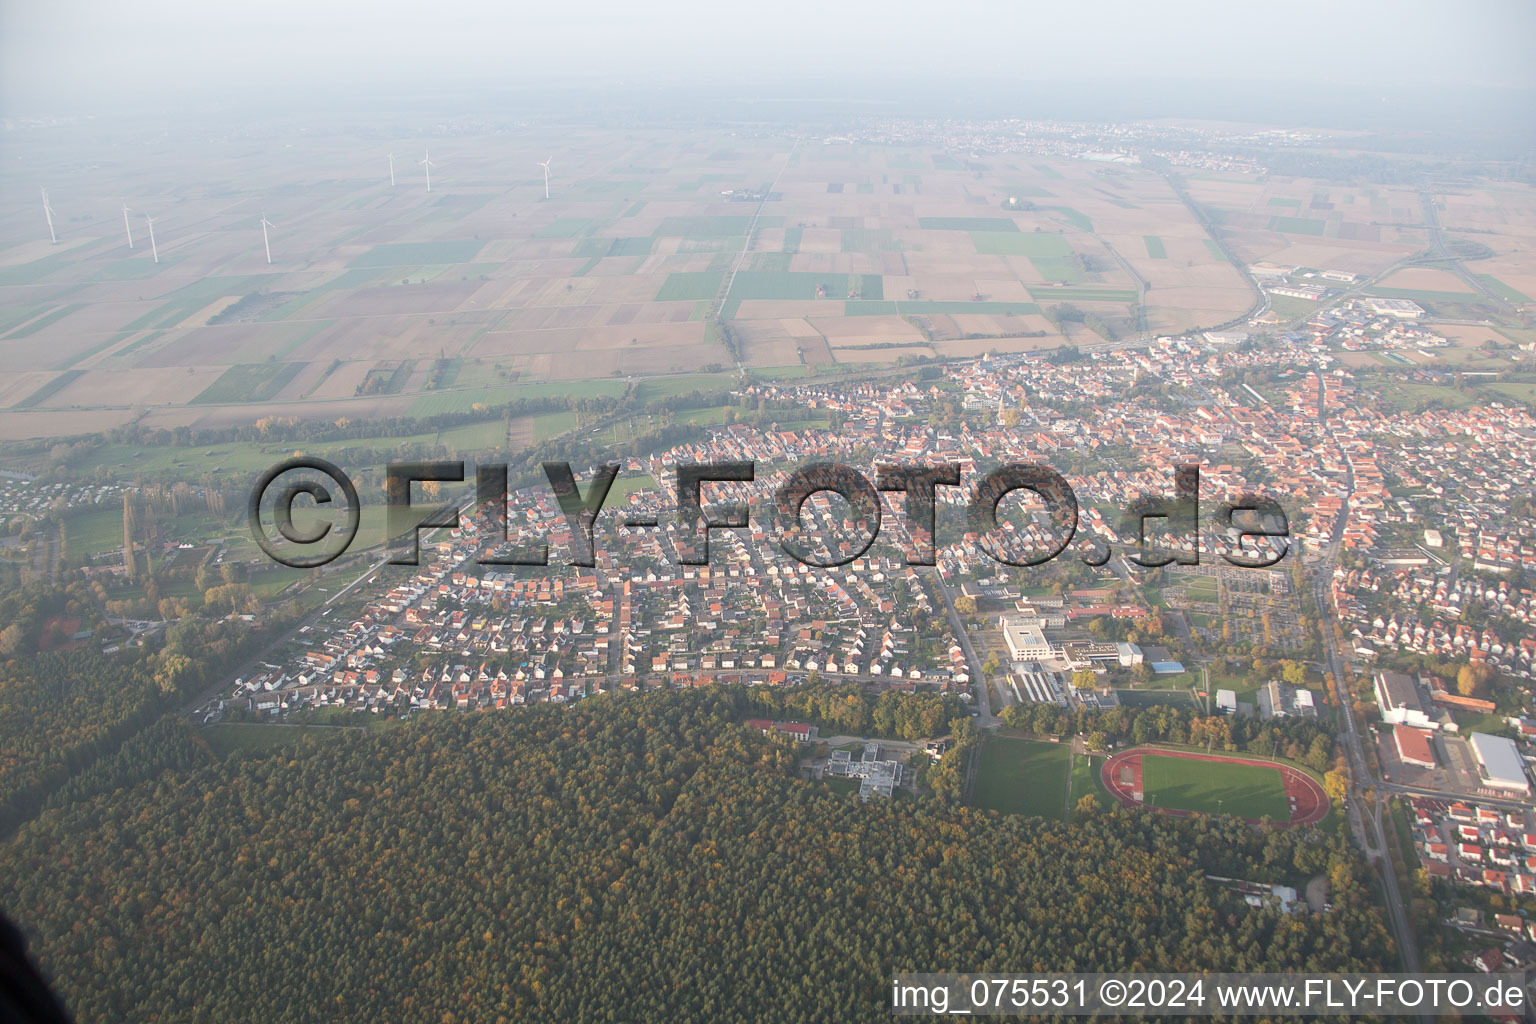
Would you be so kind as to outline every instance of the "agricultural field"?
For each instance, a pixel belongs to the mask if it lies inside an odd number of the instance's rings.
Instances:
[[[984,742],[972,800],[977,806],[1006,813],[1028,814],[1060,820],[1065,813],[1068,794],[1070,749],[1066,743],[1038,742],[1000,735],[991,735]]]
[[[705,129],[650,133],[636,129],[615,146],[612,131],[580,130],[553,137],[462,134],[435,146],[431,193],[415,167],[397,160],[397,185],[390,187],[384,154],[411,152],[421,141],[327,132],[268,149],[197,143],[207,180],[180,180],[192,157],[173,139],[140,160],[84,162],[40,149],[27,173],[60,182],[49,190],[62,228],[57,246],[41,238],[28,188],[7,190],[0,228],[0,438],[22,438],[104,430],[133,421],[150,428],[230,426],[274,415],[330,420],[467,411],[534,394],[620,394],[631,382],[674,379],[712,365],[788,375],[923,357],[1030,351],[1158,333],[1207,328],[1241,318],[1259,298],[1229,258],[1376,274],[1426,246],[1420,194],[1406,188],[1343,188],[1309,180],[1192,175],[1186,185],[1220,240],[1160,175],[1129,165],[984,154],[965,160],[929,148],[737,135]],[[1492,254],[1468,264],[1487,289],[1516,306],[1536,294],[1536,201],[1530,188],[1507,184],[1433,197],[1452,238],[1475,239]],[[1453,312],[1476,305],[1464,282],[1438,269],[1413,267],[1379,284],[1392,293],[1457,297]],[[120,196],[155,219],[159,262],[142,245],[126,246],[119,207],[101,196]],[[1071,303],[1093,314],[1104,330],[1063,333],[1041,313]],[[549,199],[535,161],[554,154]],[[268,264],[259,225],[263,211],[274,225]]]

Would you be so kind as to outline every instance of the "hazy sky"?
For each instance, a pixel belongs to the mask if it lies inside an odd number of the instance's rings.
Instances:
[[[1236,0],[1112,0],[1035,2],[792,0],[751,5],[683,0],[636,0],[624,3],[426,0],[0,0],[0,109],[9,114],[106,108],[140,96],[162,104],[311,86],[364,88],[379,83],[399,89],[540,79],[571,84],[600,80],[711,81],[727,85],[811,77],[879,88],[895,80],[942,83],[963,77],[1064,82],[1112,79],[1225,79],[1348,84],[1536,87],[1536,4],[1528,0],[1305,0],[1263,5]]]

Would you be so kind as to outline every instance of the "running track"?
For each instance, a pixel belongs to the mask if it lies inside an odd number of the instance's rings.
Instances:
[[[1304,772],[1284,764],[1264,760],[1203,754],[1157,748],[1138,748],[1112,755],[1101,768],[1101,778],[1104,785],[1115,798],[1128,807],[1142,806],[1134,794],[1141,792],[1142,756],[1148,754],[1159,756],[1272,768],[1282,775],[1286,795],[1293,808],[1290,821],[1282,826],[1316,824],[1326,816],[1330,803],[1320,784]],[[1160,812],[1181,816],[1197,813],[1178,809],[1155,807]],[[1122,782],[1122,769],[1130,778]],[[1257,824],[1257,819],[1244,819]]]

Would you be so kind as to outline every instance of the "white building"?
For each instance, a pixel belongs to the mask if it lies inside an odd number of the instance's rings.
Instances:
[[[1387,316],[1397,319],[1420,319],[1426,315],[1425,310],[1416,303],[1406,299],[1372,297],[1366,300],[1365,304],[1373,312],[1379,315]]]
[[[1055,653],[1045,635],[1039,619],[1032,616],[1003,616],[999,621],[1012,661],[1036,661],[1050,659]]]
[[[1404,724],[1420,728],[1436,729],[1438,725],[1425,710],[1416,680],[1409,676],[1398,672],[1385,671],[1376,674],[1374,680],[1374,690],[1382,721],[1391,725]]]
[[[1491,788],[1528,795],[1531,789],[1529,780],[1525,773],[1523,760],[1514,742],[1506,738],[1482,733],[1471,733],[1469,739],[1479,766],[1483,783]]]

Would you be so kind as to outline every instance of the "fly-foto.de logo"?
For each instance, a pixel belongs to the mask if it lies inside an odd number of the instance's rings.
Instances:
[[[780,550],[802,564],[825,569],[845,565],[862,556],[880,535],[884,513],[881,491],[892,494],[908,538],[907,565],[933,566],[940,542],[940,489],[962,487],[962,467],[959,463],[879,464],[872,476],[846,465],[821,461],[793,468],[773,489],[765,510]],[[1225,537],[1228,546],[1219,556],[1234,567],[1263,568],[1279,563],[1289,550],[1289,521],[1277,500],[1247,493],[1221,502],[1206,524],[1201,523],[1199,465],[1175,468],[1173,495],[1144,495],[1121,513],[1119,535],[1132,538],[1125,557],[1143,567],[1199,564],[1201,525]],[[322,458],[295,457],[270,468],[257,479],[248,500],[252,536],[269,558],[300,569],[323,566],[346,552],[359,532],[362,515],[357,487],[343,470]],[[1018,567],[1042,565],[1060,556],[1079,534],[1079,502],[1067,480],[1047,464],[1010,462],[984,473],[963,499],[964,535],[997,563]],[[468,508],[503,542],[511,541],[508,519],[508,470],[506,464],[476,466],[474,502],[420,502],[413,499],[413,484],[432,489],[466,480],[464,461],[394,463],[386,468],[384,487],[384,539],[390,564],[418,565],[421,531],[458,527]],[[705,502],[705,487],[756,483],[755,462],[682,463],[676,467],[671,526],[680,538],[679,561],[686,565],[708,565],[711,531],[747,529],[755,519],[749,501]],[[542,471],[570,531],[570,564],[584,568],[596,565],[594,527],[621,469],[616,462],[597,467],[583,486],[568,462],[544,462]],[[850,509],[842,519],[851,538],[832,546],[804,521],[804,507],[814,494],[840,495]],[[549,566],[549,543],[536,540],[513,552],[496,545],[476,559],[482,565]],[[1028,551],[1019,551],[1018,528],[998,514],[1005,499],[1017,494],[1029,501],[1029,532],[1038,539]],[[1113,554],[1110,546],[1090,539],[1079,555],[1086,565],[1105,565]],[[664,528],[661,514],[622,519],[628,528]],[[305,527],[295,523],[295,508],[304,509]],[[953,505],[953,492],[945,491],[945,505]]]

